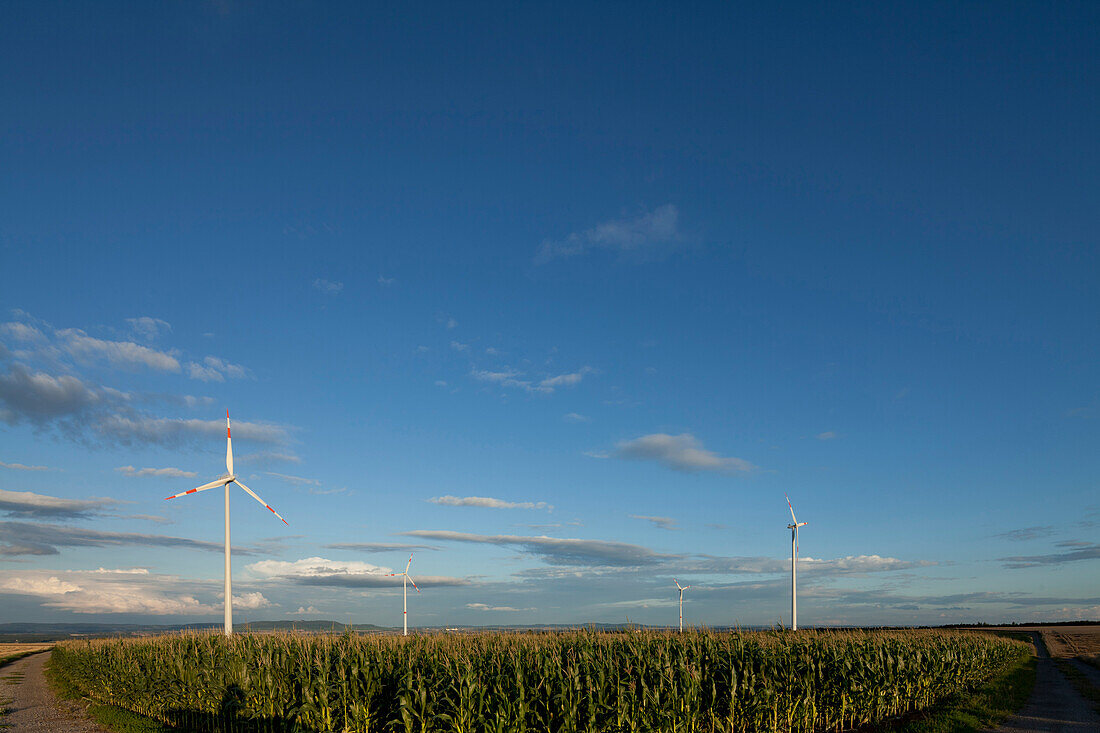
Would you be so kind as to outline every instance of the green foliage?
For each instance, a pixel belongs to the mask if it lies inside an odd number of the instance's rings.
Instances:
[[[227,638],[210,633],[137,640],[74,641],[60,644],[53,662],[87,696],[191,731],[266,731],[448,733],[512,732],[591,733],[662,731],[692,733],[774,730],[793,731],[838,731],[881,722],[930,707],[948,697],[979,686],[1019,657],[1024,644],[1001,638],[953,632],[808,632],[751,634],[696,632],[679,635],[661,632],[443,635],[403,637],[309,636],[284,634]]]
[[[964,733],[990,730],[998,726],[1004,719],[1024,706],[1031,694],[1035,682],[1036,660],[1027,650],[1021,649],[1018,656],[1008,668],[984,684],[970,691],[950,696],[926,713],[917,715],[892,729],[898,733]]]

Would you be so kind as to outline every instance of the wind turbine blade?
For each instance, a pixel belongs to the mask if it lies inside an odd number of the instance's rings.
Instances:
[[[411,577],[406,575],[407,578],[408,576],[409,583],[413,585],[414,589],[416,589],[416,590],[418,594],[420,593],[419,589]]]
[[[793,506],[790,501],[789,497],[785,494],[789,507],[792,518],[793,523],[796,524],[798,523],[793,510]]]
[[[412,558],[412,554],[411,553],[406,567],[405,575],[406,573],[406,576],[411,565]]]
[[[239,481],[234,479],[233,482],[237,484],[241,488],[261,504],[267,508],[286,524],[289,526],[284,518],[254,492]]]
[[[683,590],[683,587],[681,586],[680,585],[676,579],[674,577],[674,582],[677,587],[682,590]]]
[[[229,415],[229,412],[227,408],[227,443],[226,466],[229,477],[234,475],[233,462],[233,457],[231,441],[231,435]]]
[[[201,486],[172,496],[166,497],[165,500],[168,500],[203,491],[210,489],[222,487],[230,481],[230,479],[220,479]]]

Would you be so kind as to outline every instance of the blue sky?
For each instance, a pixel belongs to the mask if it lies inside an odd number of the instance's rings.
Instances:
[[[800,623],[898,624],[1100,617],[1098,251],[1100,14],[1094,4],[639,5],[429,4],[399,10],[363,4],[155,4],[15,4],[0,10],[0,90],[6,115],[0,147],[0,613],[5,620],[215,621],[220,617],[222,504],[214,491],[166,503],[162,499],[223,472],[222,413],[233,412],[238,475],[290,521],[288,529],[240,491],[233,498],[237,618],[319,618],[399,625],[401,592],[384,577],[416,550],[411,574],[424,583],[409,612],[413,625],[675,621],[675,577],[694,586],[684,598],[688,623],[769,624],[789,621],[788,491],[805,527],[800,554]]]

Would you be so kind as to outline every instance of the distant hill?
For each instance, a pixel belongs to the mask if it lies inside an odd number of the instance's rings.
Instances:
[[[75,623],[58,622],[45,623],[16,622],[12,623],[0,623],[0,642],[24,641],[28,642],[51,641],[79,637],[124,636],[152,635],[190,630],[199,631],[221,629],[223,624],[219,622],[207,623],[158,625],[150,624]],[[333,632],[342,633],[348,628],[356,632],[373,632],[393,630],[393,627],[384,627],[371,624],[355,624],[349,627],[339,622],[328,620],[284,620],[262,621],[235,623],[234,630],[262,632],[279,631]]]

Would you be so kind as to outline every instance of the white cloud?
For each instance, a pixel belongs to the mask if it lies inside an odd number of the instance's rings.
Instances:
[[[534,608],[518,608],[510,606],[492,606],[482,603],[467,603],[465,607],[473,610],[497,612],[511,612],[532,611],[537,610]]]
[[[40,598],[43,607],[59,609],[81,614],[101,614],[118,613],[160,615],[211,615],[220,612],[220,603],[216,606],[199,601],[192,592],[179,592],[181,584],[178,578],[170,576],[153,576],[139,569],[110,570],[102,568],[95,571],[33,571],[0,575],[0,591]]]
[[[358,561],[346,561],[332,560],[320,557],[312,557],[294,561],[262,561],[249,565],[247,570],[256,576],[290,581],[302,585],[342,588],[389,588],[402,586],[402,578],[390,575],[392,571],[388,568]],[[439,587],[469,585],[467,580],[445,576],[418,575],[414,570],[411,575],[420,587]]]
[[[194,472],[188,471],[172,467],[158,468],[145,468],[137,469],[130,465],[118,467],[115,470],[127,476],[134,477],[157,477],[180,478],[192,478],[198,475]]]
[[[434,383],[435,386],[440,387],[447,387],[448,385],[447,381],[441,380],[436,380]]]
[[[145,316],[136,318],[129,318],[125,320],[130,326],[132,331],[138,336],[148,341],[158,338],[163,333],[171,332],[171,327],[169,323],[160,319]]]
[[[654,460],[676,470],[689,472],[702,471],[714,471],[731,473],[752,471],[757,467],[745,460],[733,457],[724,457],[705,449],[699,441],[691,434],[670,435],[658,433],[642,436],[633,440],[620,442],[612,455],[618,458],[642,460]]]
[[[563,415],[563,420],[574,423],[589,422],[591,418],[581,414],[575,412],[571,412]]]
[[[826,441],[835,439],[839,436],[833,431],[826,431],[821,433],[820,433],[815,436],[817,440]]]
[[[274,605],[259,592],[251,592],[240,595],[233,595],[233,607],[248,610],[266,608]]]
[[[31,471],[37,472],[40,471],[48,471],[49,467],[42,466],[28,465],[20,463],[9,463],[0,461],[0,468],[4,468],[12,470]]]
[[[76,359],[90,361],[97,359],[105,360],[113,367],[132,367],[143,366],[157,371],[172,372],[179,372],[181,368],[178,359],[171,353],[160,351],[132,342],[103,340],[88,336],[81,329],[66,329],[55,332],[62,342],[60,347]]]
[[[475,507],[501,509],[532,509],[552,511],[553,506],[545,502],[511,502],[496,498],[472,496],[466,497],[460,497],[449,495],[430,498],[428,502],[446,506]]]
[[[331,281],[325,279],[317,278],[312,281],[312,286],[316,289],[325,294],[334,296],[340,294],[344,287],[343,283]]]
[[[389,286],[395,283],[395,278],[389,278],[379,275],[377,281],[380,285]]]
[[[585,375],[591,373],[595,370],[587,365],[576,372],[562,374],[542,379],[539,383],[540,388],[551,391],[556,387],[573,386],[579,383]]]
[[[36,327],[20,322],[9,322],[0,325],[0,334],[17,341],[30,342],[36,342],[45,340],[44,334]]]
[[[469,345],[467,344],[452,340],[450,343],[450,346],[453,350],[463,352],[469,350]]]
[[[54,596],[81,591],[81,586],[62,580],[55,576],[43,577],[21,577],[15,576],[0,582],[0,590],[22,594],[44,596]]]
[[[312,605],[306,607],[301,606],[295,611],[290,613],[289,615],[314,615],[320,613],[316,607]]]
[[[606,221],[588,230],[573,233],[563,240],[545,240],[541,245],[535,259],[536,264],[543,264],[555,258],[576,256],[597,250],[609,251],[642,259],[655,258],[670,251],[680,240],[678,228],[678,210],[673,204],[666,204],[634,219],[623,219]]]
[[[248,566],[248,570],[253,574],[261,577],[276,578],[319,576],[342,574],[361,575],[359,574],[382,575],[393,571],[389,568],[358,561],[349,561],[331,560],[320,557],[310,557],[291,562],[272,560],[259,561]]]

